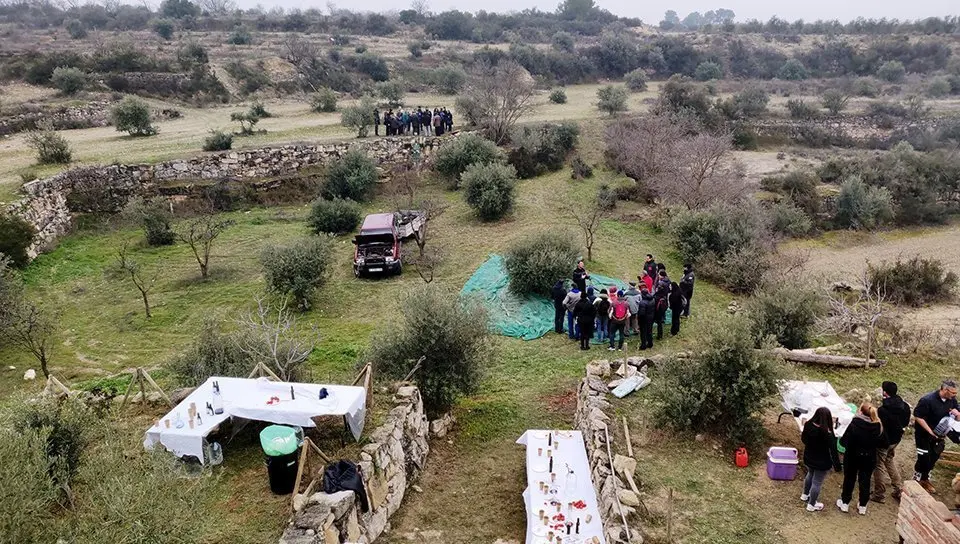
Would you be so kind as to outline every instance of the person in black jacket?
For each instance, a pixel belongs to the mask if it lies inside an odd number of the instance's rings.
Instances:
[[[596,309],[593,303],[586,297],[581,297],[577,303],[574,312],[580,332],[580,350],[588,350],[593,333],[594,322],[596,318]]]
[[[694,290],[695,277],[692,268],[692,264],[684,264],[683,275],[679,283],[681,291],[685,299],[685,305],[682,314],[685,318],[690,316],[690,305]]]
[[[671,312],[672,321],[670,335],[675,336],[680,332],[680,321],[684,306],[684,298],[680,289],[680,287],[676,282],[672,282],[669,297],[669,305]]]
[[[811,419],[805,423],[801,436],[805,449],[803,455],[803,462],[807,469],[801,500],[806,502],[806,510],[812,512],[821,510],[825,507],[818,499],[822,484],[831,468],[840,472],[842,469],[836,445],[837,440],[834,431],[834,422],[833,417],[829,409],[825,407],[819,407]]]
[[[586,282],[590,277],[585,268],[583,260],[578,260],[577,266],[572,275],[572,280],[574,284],[582,293],[586,293]]]
[[[653,280],[655,283],[658,277],[657,274],[657,264],[652,254],[647,254],[645,261],[642,268]]]
[[[663,326],[669,304],[669,298],[671,290],[671,283],[665,269],[659,271],[658,278],[654,292],[655,304],[655,321],[657,325],[657,340],[662,340],[663,336]]]
[[[911,411],[910,407],[898,394],[898,387],[896,383],[889,381],[884,381],[881,386],[883,398],[882,403],[878,410],[878,415],[884,431],[884,438],[883,445],[877,450],[877,468],[874,474],[872,501],[883,503],[886,489],[885,479],[889,479],[893,489],[892,496],[895,500],[899,500],[901,495],[903,478],[895,458],[895,451],[901,440],[904,433],[904,429],[910,422]]]
[[[655,300],[651,293],[644,287],[641,290],[641,298],[639,304],[639,321],[641,341],[640,349],[644,350],[648,348],[653,348],[653,323],[655,316]]]
[[[883,440],[883,429],[875,406],[866,402],[861,405],[857,415],[853,419],[840,440],[840,444],[845,448],[844,459],[844,476],[841,497],[837,502],[837,507],[843,512],[848,512],[855,484],[859,483],[858,500],[858,514],[865,515],[869,499],[872,475],[876,466],[877,450]]]
[[[380,113],[378,109],[374,109],[373,114],[374,114],[375,136],[379,136],[379,129],[381,122],[381,118]]]
[[[556,333],[561,334],[564,332],[563,325],[564,317],[566,309],[563,303],[567,293],[563,280],[558,280],[551,290],[551,296],[554,306],[555,311],[554,322],[554,329]]]
[[[960,412],[957,401],[957,383],[951,380],[946,380],[941,385],[939,389],[921,397],[913,411],[915,418],[915,437],[917,452],[914,479],[929,493],[934,494],[936,490],[929,481],[929,476],[945,446],[944,436],[937,434],[935,430],[940,421],[949,414],[960,420]],[[957,442],[957,433],[950,433],[951,440]]]

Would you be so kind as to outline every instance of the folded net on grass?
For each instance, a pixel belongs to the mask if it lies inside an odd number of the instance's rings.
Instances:
[[[493,253],[475,272],[460,291],[462,296],[480,301],[488,312],[491,324],[495,331],[502,335],[530,340],[542,337],[553,329],[554,310],[552,301],[547,297],[537,295],[521,297],[509,292],[509,279],[502,256]],[[612,278],[591,273],[591,279],[587,285],[593,285],[597,293],[602,288],[615,285],[626,290],[626,283]]]

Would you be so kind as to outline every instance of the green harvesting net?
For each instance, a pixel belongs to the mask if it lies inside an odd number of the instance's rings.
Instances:
[[[494,330],[503,335],[530,340],[538,338],[553,330],[553,321],[554,311],[552,302],[548,297],[536,296],[519,297],[509,291],[509,279],[502,256],[494,254],[477,269],[461,290],[461,295],[478,300],[486,307]],[[626,289],[626,282],[591,273],[591,279],[588,285],[593,285],[598,292],[601,287],[617,286]]]

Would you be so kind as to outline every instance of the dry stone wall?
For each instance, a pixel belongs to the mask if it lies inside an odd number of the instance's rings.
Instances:
[[[162,190],[163,195],[192,194],[191,183],[226,179],[252,183],[263,179],[295,174],[302,169],[326,165],[342,156],[351,148],[362,149],[384,168],[407,163],[417,148],[424,160],[428,160],[433,151],[447,138],[431,137],[406,138],[398,137],[326,144],[295,144],[247,150],[226,151],[155,164],[112,165],[75,168],[53,176],[24,184],[22,189],[26,196],[9,207],[10,211],[24,218],[36,228],[39,236],[29,251],[31,258],[48,248],[61,236],[72,229],[72,215],[67,203],[67,197],[72,191],[88,186],[109,186],[113,197],[121,203],[135,196],[153,196]]]
[[[615,424],[612,405],[606,398],[609,390],[608,381],[613,369],[626,365],[637,367],[644,363],[639,357],[612,361],[602,360],[593,361],[586,366],[586,375],[579,385],[577,395],[577,404],[574,421],[574,427],[583,434],[590,463],[591,477],[597,494],[600,513],[607,542],[611,544],[636,544],[644,542],[641,533],[632,526],[628,535],[623,523],[621,512],[629,519],[636,514],[635,507],[639,505],[639,499],[617,473],[609,456],[615,451],[614,445],[615,435],[613,428]],[[619,465],[620,461],[615,458],[613,464]],[[608,451],[608,437],[610,442]]]
[[[367,488],[370,510],[361,513],[359,502],[352,490],[332,494],[316,493],[308,497],[299,494],[296,501],[297,511],[280,539],[280,544],[336,544],[349,543],[370,544],[390,528],[389,519],[399,508],[407,492],[423,469],[429,450],[428,438],[448,431],[454,420],[449,416],[428,423],[418,388],[411,386],[398,387],[394,400],[394,406],[389,413],[386,422],[371,433],[357,463],[362,471]]]
[[[49,123],[54,130],[65,130],[106,126],[110,124],[109,111],[112,101],[93,101],[80,105],[50,107],[46,106],[23,105],[17,110],[0,118],[0,136],[12,134],[36,129],[40,124]]]
[[[948,509],[943,503],[938,501],[929,494],[916,482],[909,479],[904,485],[899,507],[896,526],[903,543],[908,544],[925,544],[929,543],[948,544],[960,544],[960,518]]]

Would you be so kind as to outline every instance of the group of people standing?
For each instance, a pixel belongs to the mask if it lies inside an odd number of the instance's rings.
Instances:
[[[385,136],[411,135],[440,136],[453,130],[453,114],[445,108],[434,108],[431,112],[430,108],[418,107],[415,111],[400,109],[395,112],[391,109],[381,116],[379,109],[374,109],[374,117],[375,135],[379,136],[381,123],[385,128]]]
[[[869,500],[881,503],[885,501],[887,480],[893,489],[891,496],[896,500],[900,500],[903,479],[895,458],[895,452],[911,419],[911,408],[898,394],[897,383],[886,381],[881,386],[883,400],[879,408],[868,402],[862,403],[856,415],[839,440],[839,445],[845,449],[842,462],[838,452],[834,418],[827,407],[818,408],[810,420],[805,423],[801,438],[805,448],[803,460],[807,470],[801,498],[809,512],[821,511],[825,506],[818,500],[823,481],[831,469],[844,473],[841,495],[836,502],[837,509],[846,513],[852,500],[854,487],[858,485],[858,513],[865,516]],[[945,446],[945,438],[960,444],[960,434],[952,430],[952,421],[960,419],[957,400],[957,384],[951,380],[945,380],[938,389],[922,397],[913,410],[917,460],[914,467],[914,479],[929,493],[937,492],[929,480],[931,472]]]
[[[568,291],[563,280],[558,280],[552,289],[551,294],[555,310],[554,329],[557,334],[564,333],[564,317],[569,339],[579,340],[581,350],[589,350],[591,340],[609,341],[608,351],[623,350],[625,336],[640,335],[640,350],[653,348],[653,325],[657,325],[657,339],[662,341],[664,324],[668,308],[672,313],[671,335],[679,334],[681,317],[689,317],[695,279],[691,264],[685,265],[683,276],[679,283],[671,281],[664,264],[656,262],[651,254],[647,254],[643,269],[636,282],[630,281],[626,290],[614,285],[587,285],[592,278],[585,268],[584,262],[580,260],[571,277],[572,286]]]

